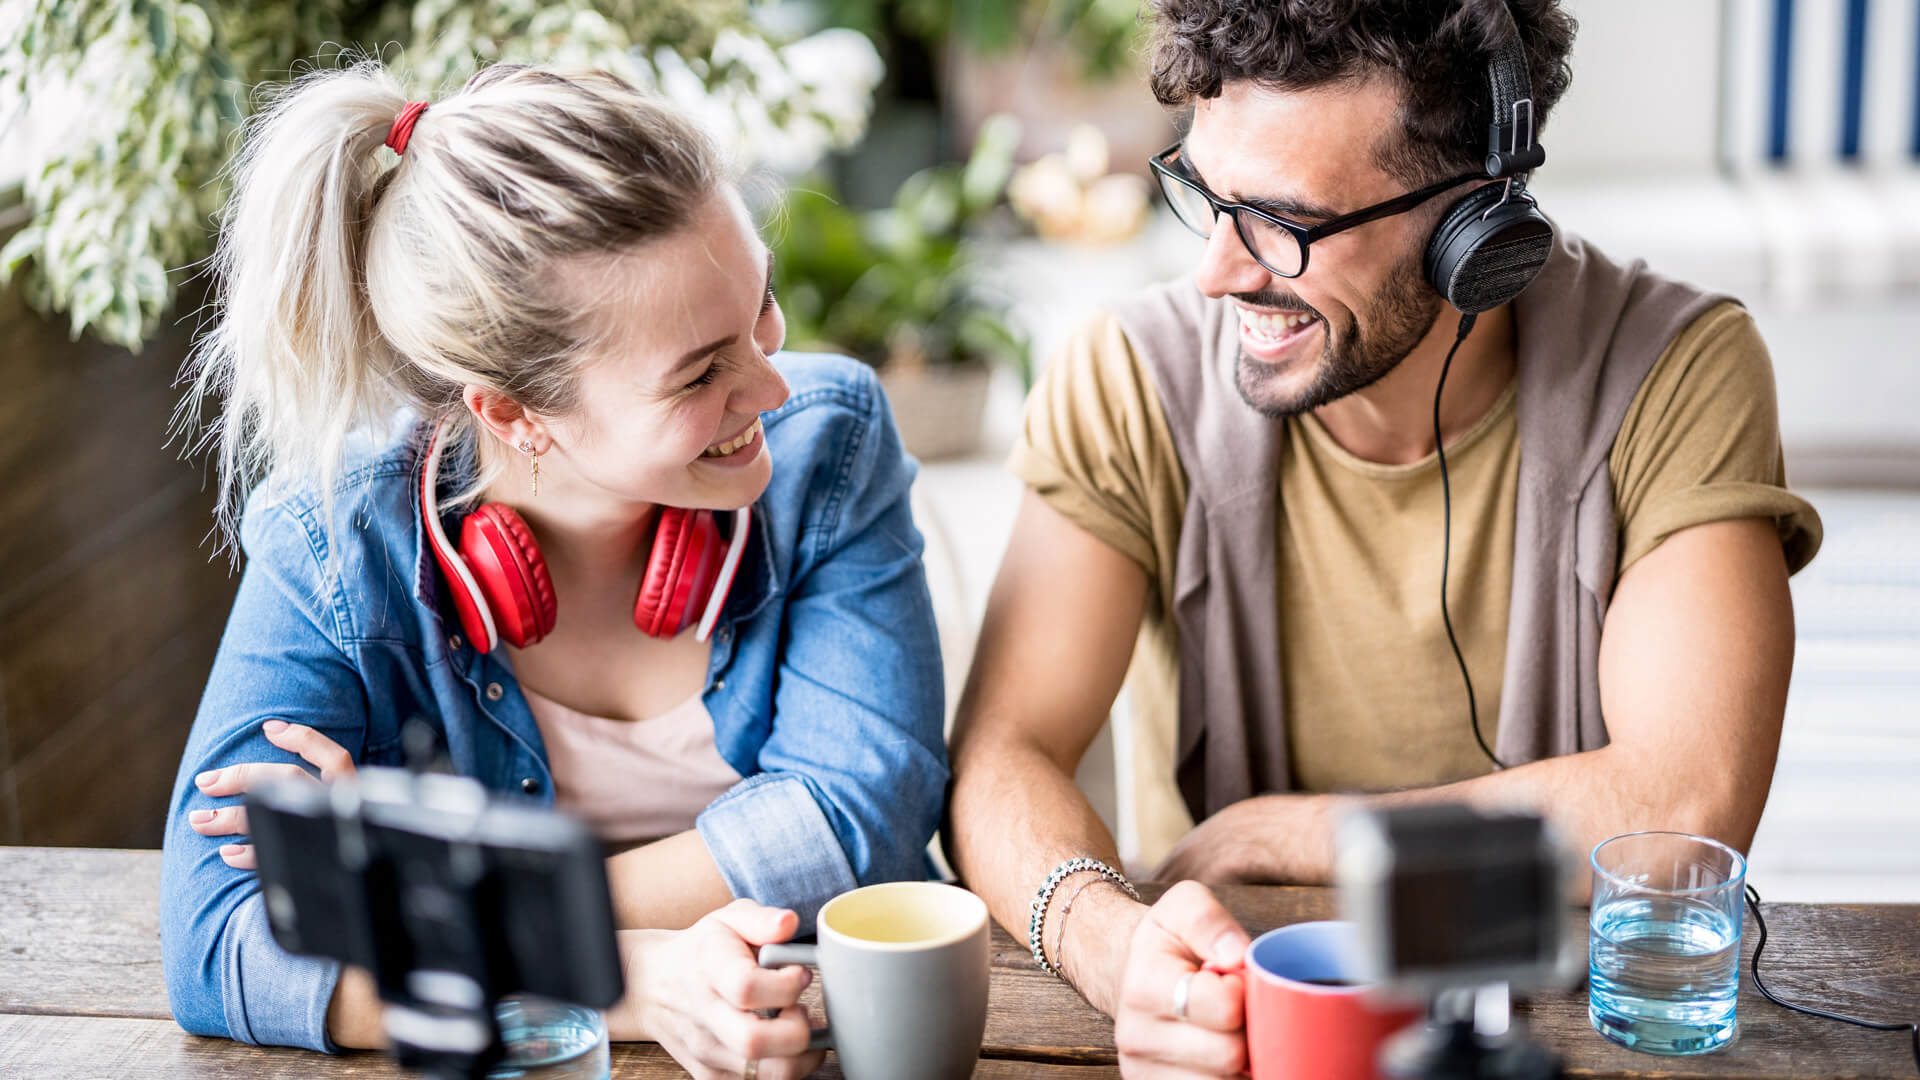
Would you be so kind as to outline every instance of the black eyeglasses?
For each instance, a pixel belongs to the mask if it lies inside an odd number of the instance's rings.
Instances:
[[[1256,208],[1220,199],[1193,176],[1184,158],[1183,144],[1177,143],[1148,159],[1166,202],[1183,224],[1199,236],[1209,238],[1221,213],[1232,218],[1241,241],[1259,264],[1280,277],[1297,278],[1306,269],[1309,244],[1315,241],[1383,217],[1401,214],[1456,186],[1487,178],[1483,172],[1463,174],[1313,226],[1290,221]]]

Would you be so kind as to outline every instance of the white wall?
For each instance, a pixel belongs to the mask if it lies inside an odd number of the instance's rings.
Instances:
[[[1540,178],[1640,178],[1654,172],[1697,177],[1714,172],[1718,135],[1720,6],[1710,0],[1572,0],[1566,5],[1580,23],[1572,55],[1573,79],[1568,92],[1552,113],[1541,139],[1550,156]]]

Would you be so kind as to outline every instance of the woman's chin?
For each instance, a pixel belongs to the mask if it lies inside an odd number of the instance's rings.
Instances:
[[[764,493],[771,480],[771,455],[763,447],[753,459],[732,467],[716,467],[707,459],[702,459],[689,468],[694,482],[690,496],[697,497],[697,507],[718,510],[734,510],[751,505]]]

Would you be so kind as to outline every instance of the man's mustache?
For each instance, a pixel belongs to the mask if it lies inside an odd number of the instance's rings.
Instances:
[[[1233,299],[1252,307],[1309,314],[1319,318],[1321,314],[1295,297],[1271,292],[1257,292],[1255,293],[1233,294]]]

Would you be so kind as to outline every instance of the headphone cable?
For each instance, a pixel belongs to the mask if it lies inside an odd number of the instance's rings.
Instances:
[[[1755,986],[1767,1000],[1782,1008],[1819,1018],[1828,1019],[1878,1031],[1906,1031],[1911,1033],[1916,1070],[1920,1070],[1920,1023],[1882,1023],[1855,1018],[1791,1003],[1778,998],[1765,984],[1760,974],[1760,959],[1768,938],[1768,931],[1760,910],[1761,897],[1750,884],[1745,887],[1745,898],[1756,923],[1758,936],[1750,963],[1750,969]]]
[[[1441,397],[1453,357],[1475,323],[1475,314],[1467,313],[1462,316],[1457,336],[1445,359],[1436,390],[1434,410],[1434,433],[1443,487],[1443,550],[1441,606],[1449,641],[1466,689],[1470,721],[1476,742],[1483,753],[1498,769],[1506,768],[1485,741],[1478,726],[1476,701],[1470,677],[1451,622],[1446,591],[1450,560],[1450,484],[1440,422]],[[1876,1031],[1905,1031],[1911,1034],[1916,1071],[1920,1071],[1920,1022],[1886,1023],[1865,1020],[1791,1003],[1776,996],[1763,980],[1760,969],[1761,956],[1768,940],[1768,931],[1760,909],[1761,897],[1751,884],[1745,886],[1745,899],[1755,921],[1758,935],[1750,963],[1750,969],[1754,985],[1767,1000],[1780,1007],[1814,1017],[1836,1021]]]
[[[1476,313],[1462,313],[1456,339],[1445,358],[1436,389],[1433,413],[1434,434],[1443,488],[1443,552],[1441,594],[1441,610],[1450,645],[1466,689],[1471,730],[1481,751],[1498,770],[1506,768],[1484,739],[1477,720],[1477,703],[1470,676],[1464,661],[1450,617],[1447,588],[1450,565],[1450,535],[1451,517],[1450,482],[1441,427],[1441,398],[1453,358],[1476,322]]]

